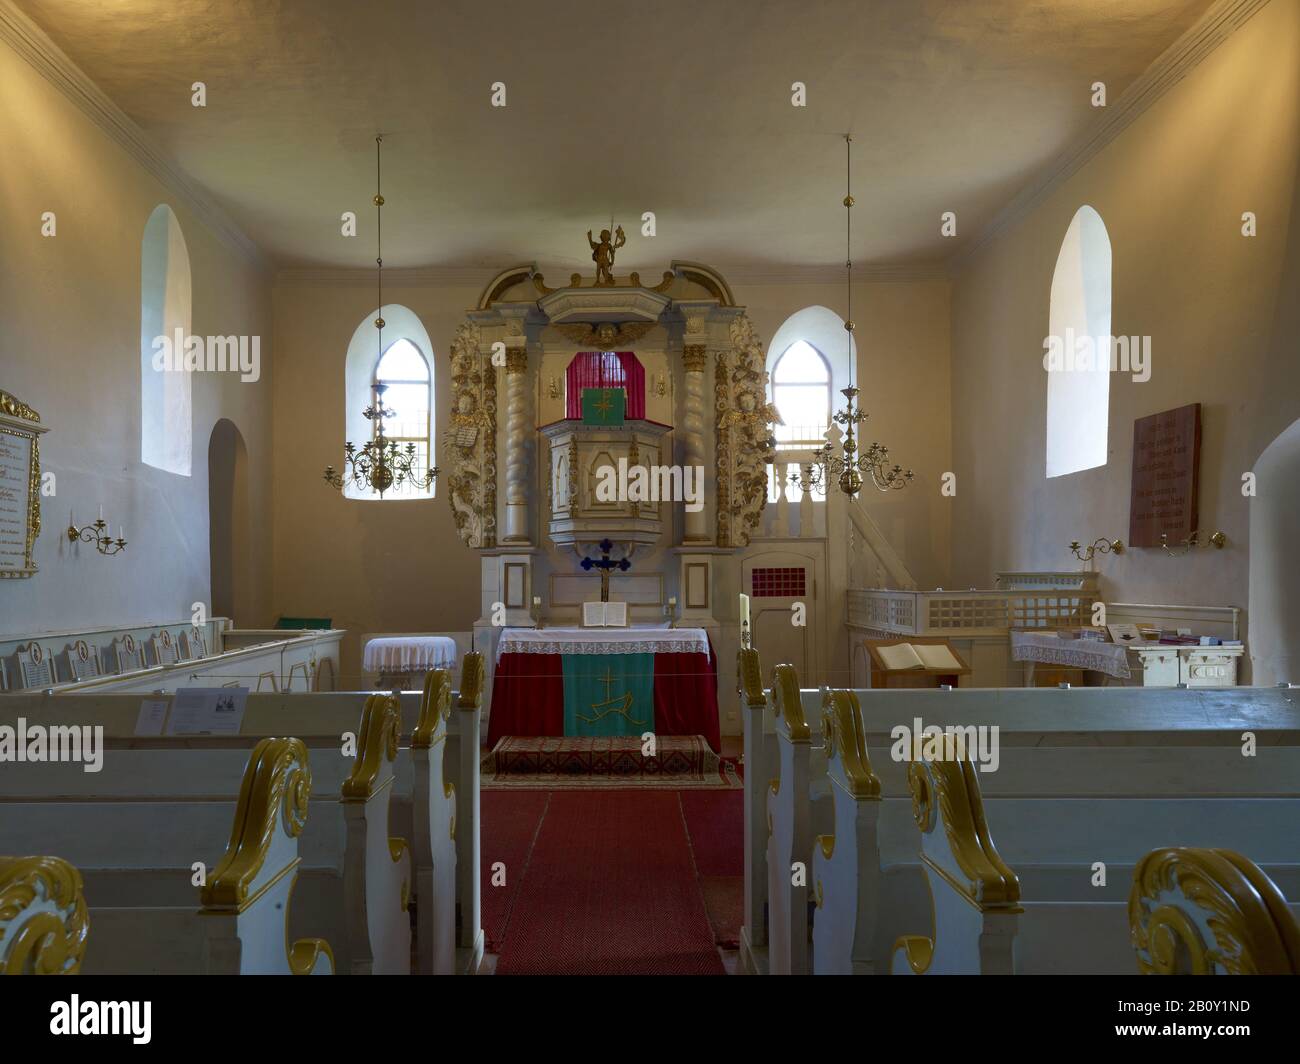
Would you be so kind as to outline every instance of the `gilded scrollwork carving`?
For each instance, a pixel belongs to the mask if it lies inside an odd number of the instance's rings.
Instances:
[[[767,373],[763,370],[763,350],[748,319],[742,314],[730,323],[731,350],[718,353],[715,374],[716,452],[718,467],[717,545],[740,548],[748,544],[753,530],[759,525],[766,500],[768,474],[767,467],[776,452],[772,426],[780,421],[778,413],[766,398]]]
[[[88,933],[88,915],[83,893],[82,877],[76,868],[61,858],[44,856],[0,858],[0,931],[4,947],[0,955],[0,974],[26,974],[49,975],[77,974],[80,970]]]
[[[1300,926],[1290,912],[1285,897],[1268,876],[1246,857],[1228,850],[1173,847],[1155,850],[1143,858],[1136,867],[1129,902],[1131,939],[1142,974],[1300,974]]]
[[[451,347],[453,399],[451,426],[444,435],[446,447],[451,456],[451,470],[447,480],[450,500],[458,533],[467,546],[474,548],[490,547],[496,544],[496,469],[497,389],[496,371],[489,358],[480,351],[481,334],[477,322],[462,323],[456,334]]]

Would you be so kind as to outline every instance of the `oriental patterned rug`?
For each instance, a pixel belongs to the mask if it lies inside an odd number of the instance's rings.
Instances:
[[[481,789],[537,788],[551,790],[591,788],[734,789],[743,786],[735,761],[721,757],[709,747],[702,736],[658,737],[654,756],[644,756],[640,738],[625,736],[597,737],[540,737],[504,736],[481,762]]]

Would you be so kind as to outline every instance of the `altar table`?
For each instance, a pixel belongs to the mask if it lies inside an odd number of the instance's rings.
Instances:
[[[715,752],[720,751],[716,658],[704,628],[548,628],[544,629],[504,629],[498,643],[488,727],[488,746],[493,748],[502,736],[583,736],[640,735],[648,731],[661,736],[701,735]]]

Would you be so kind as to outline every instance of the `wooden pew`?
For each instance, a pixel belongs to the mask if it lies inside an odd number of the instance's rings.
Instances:
[[[1146,849],[1191,840],[1178,835],[1131,836],[1120,850],[1096,854],[1082,867],[1067,853],[1041,848],[1041,835],[1010,834],[1008,825],[1040,819],[1071,801],[1076,814],[1061,837],[1093,816],[1125,822],[1116,803],[1122,798],[1146,802],[1141,815],[1169,830],[1200,816],[1219,833],[1205,839],[1215,845],[1248,847],[1255,826],[1233,831],[1226,807],[1182,804],[1191,800],[1300,798],[1300,716],[1285,691],[1244,689],[1189,691],[1109,688],[1080,690],[858,691],[836,693],[824,710],[828,773],[834,797],[834,829],[818,840],[811,879],[815,904],[812,970],[816,973],[882,973],[890,970],[893,944],[899,936],[932,927],[928,888],[912,813],[913,794],[905,761],[894,761],[892,727],[920,719],[939,726],[971,724],[1000,727],[1000,766],[978,777],[1006,863],[1017,870],[1033,906],[1031,931],[1019,944],[1029,970],[1133,970],[1114,931],[1129,874]],[[1068,929],[1080,903],[1096,901],[1113,908],[1088,910],[1111,930],[1096,942],[1081,942],[1074,957],[1043,952],[1041,929],[1056,920]],[[1280,851],[1257,854],[1288,891],[1300,897],[1300,875]],[[1090,887],[1091,861],[1108,861],[1106,888]],[[1249,732],[1257,746],[1256,757],[1242,757],[1243,734]],[[1083,798],[1096,803],[1084,811]]]
[[[87,938],[88,920],[81,877],[76,868],[61,858],[46,856],[0,857],[0,974],[70,975],[80,973]]]
[[[134,801],[41,799],[5,803],[4,845],[44,839],[82,873],[93,869],[107,883],[118,877],[147,887],[135,898],[114,898],[115,905],[96,902],[94,890],[88,891],[90,929],[80,970],[85,974],[332,974],[334,961],[324,939],[293,940],[289,933],[290,902],[301,864],[299,837],[307,820],[311,775],[305,746],[297,739],[267,738],[260,741],[229,787],[238,800],[198,803],[169,796],[139,796]],[[196,897],[191,878],[194,859],[220,854],[224,837],[229,841]]]
[[[771,689],[762,689],[759,654],[753,648],[743,648],[738,656],[738,682],[745,719],[745,921],[742,927],[742,964],[750,974],[802,974],[808,972],[808,903],[813,844],[818,833],[831,830],[831,810],[822,745],[820,713],[808,711],[820,706],[821,691],[800,689],[797,671],[788,663],[774,667]]]
[[[466,655],[459,694],[452,692],[446,673],[431,675],[425,693],[409,692],[400,695],[402,742],[410,742],[410,757],[404,751],[397,761],[390,792],[393,833],[412,840],[412,904],[416,906],[417,965],[420,972],[477,972],[484,953],[479,904],[478,825],[478,740],[482,693],[482,657]],[[279,730],[299,733],[312,751],[318,799],[338,802],[354,766],[340,751],[341,735],[356,730],[368,693],[250,694],[239,736],[136,737],[134,729],[140,702],[139,695],[11,696],[0,699],[0,725],[23,715],[34,722],[104,726],[108,757],[122,769],[122,779],[140,778],[144,753],[158,748],[204,750],[211,762],[236,757],[260,736]],[[299,901],[294,914],[295,930],[307,933],[335,908],[333,901],[317,903],[318,890],[332,890],[342,906],[339,878],[317,844],[313,830]],[[173,773],[173,783],[192,797],[214,797],[202,789],[202,774]],[[333,930],[341,970],[349,970],[351,955],[341,929]],[[438,886],[454,869],[455,892],[443,896]],[[39,776],[32,785],[34,794],[48,794],[49,776]],[[446,937],[452,926],[454,959],[448,962]],[[94,775],[69,786],[94,789]],[[14,787],[0,777],[0,801]],[[424,783],[416,787],[416,772],[425,772]],[[421,881],[431,884],[432,896],[421,890]],[[347,834],[340,824],[338,839]]]
[[[1217,798],[983,799],[977,770],[968,758],[948,756],[916,760],[909,768],[914,818],[920,831],[921,859],[932,897],[934,916],[930,935],[902,935],[894,947],[893,974],[1130,974],[1136,969],[1129,942],[1129,881],[1143,882],[1142,860],[1153,839],[1167,839],[1177,846],[1221,846],[1230,839],[1249,848],[1294,882],[1300,869],[1293,840],[1300,834],[1300,800],[1293,798]],[[1094,877],[1100,864],[1105,866],[1108,882],[1100,885]],[[992,840],[995,832],[1004,841],[1000,852]]]
[[[1174,975],[1236,974],[1249,975],[1300,975],[1300,925],[1277,886],[1255,863],[1238,853],[1225,849],[1163,848],[1146,855],[1136,868],[1128,907],[1131,935],[1139,969],[1145,974]]]

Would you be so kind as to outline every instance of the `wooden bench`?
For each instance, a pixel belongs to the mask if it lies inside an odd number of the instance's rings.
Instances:
[[[901,935],[893,947],[893,974],[1133,974],[1137,968],[1129,938],[1130,885],[1156,839],[1176,847],[1219,848],[1229,844],[1250,850],[1274,876],[1300,888],[1300,855],[1293,841],[1300,836],[1300,798],[1023,798],[983,800],[978,772],[969,758],[924,758],[909,766],[914,821],[920,833],[920,857],[933,905],[933,925],[928,935]],[[995,834],[1004,841],[1001,850],[993,842]]]
[[[758,686],[756,654],[751,665],[740,664],[739,677],[746,728],[746,905],[741,954],[748,971],[784,970],[771,963],[770,927],[797,928],[809,906],[788,877],[779,885],[768,862],[767,826],[759,811],[772,804],[772,837],[782,822],[815,833],[808,897],[814,907],[811,971],[887,972],[893,939],[908,925],[928,924],[929,912],[911,819],[906,764],[891,760],[892,726],[921,719],[939,725],[997,725],[1001,730],[1001,765],[980,780],[995,796],[1121,797],[1140,791],[1147,796],[1298,796],[1300,787],[1300,717],[1287,691],[1242,689],[1198,691],[1120,689],[908,691],[848,691],[857,730],[843,729],[854,772],[829,757],[827,778],[819,780],[816,765],[821,756],[811,721],[831,715],[822,692],[803,689],[798,700],[808,724],[808,786],[764,786],[764,781],[787,778],[779,766],[785,732],[774,706],[781,694]],[[893,919],[878,926],[869,896],[873,881]],[[1249,730],[1260,748],[1254,759],[1241,757],[1241,735]],[[801,939],[785,931],[796,971]],[[827,879],[843,875],[851,877],[827,898]],[[858,849],[866,867],[889,874],[859,877]],[[791,843],[791,861],[806,849],[802,838]],[[872,765],[875,784],[857,766]],[[817,871],[829,865],[834,852],[835,872]]]
[[[11,865],[29,880],[44,879],[47,895],[69,895],[68,872],[77,870],[76,888],[91,869],[99,882],[116,886],[98,902],[89,890],[89,909],[76,932],[86,941],[80,971],[86,974],[333,974],[333,958],[323,938],[293,939],[290,932],[290,901],[302,863],[299,838],[307,821],[311,779],[306,748],[299,739],[265,737],[227,783],[235,801],[194,802],[172,795],[140,795],[128,802],[105,797],[6,802],[4,844],[30,850],[45,843],[63,859],[52,866],[45,858],[35,871],[29,858]],[[206,858],[213,862],[199,891],[192,886],[192,862]],[[76,916],[62,927],[78,927]]]
[[[478,848],[478,725],[482,685],[482,656],[469,654],[464,661],[460,695],[454,696],[447,673],[435,672],[427,678],[425,691],[385,699],[401,709],[400,734],[411,737],[395,763],[392,783],[374,782],[372,799],[391,809],[397,831],[412,839],[410,901],[417,906],[418,969],[425,972],[476,971],[481,961],[483,940],[479,917]],[[204,768],[191,770],[175,760],[167,778],[191,800],[211,800],[204,774],[219,771],[266,730],[299,730],[313,751],[318,797],[345,806],[356,802],[360,794],[345,795],[348,779],[358,767],[339,750],[343,733],[357,731],[357,709],[370,699],[365,693],[250,695],[240,736],[136,737],[133,732],[140,702],[139,696],[21,696],[0,700],[0,711],[7,720],[22,716],[47,723],[99,724],[105,728],[106,756],[123,788],[149,771],[150,752],[201,755]],[[340,933],[330,914],[347,911],[336,856],[347,851],[347,819],[335,823],[332,836],[321,840],[322,829],[309,833],[304,882],[294,914],[295,930],[324,921]],[[102,786],[77,766],[44,765],[25,790],[43,797],[51,793],[50,769],[64,769],[72,793]],[[345,933],[338,946],[340,970],[351,970],[354,959],[366,971],[368,946],[353,958]],[[370,840],[373,866],[380,848],[374,840],[388,838],[384,830],[377,828]],[[15,783],[0,778],[0,800],[14,796]],[[473,737],[462,745],[450,726]]]

